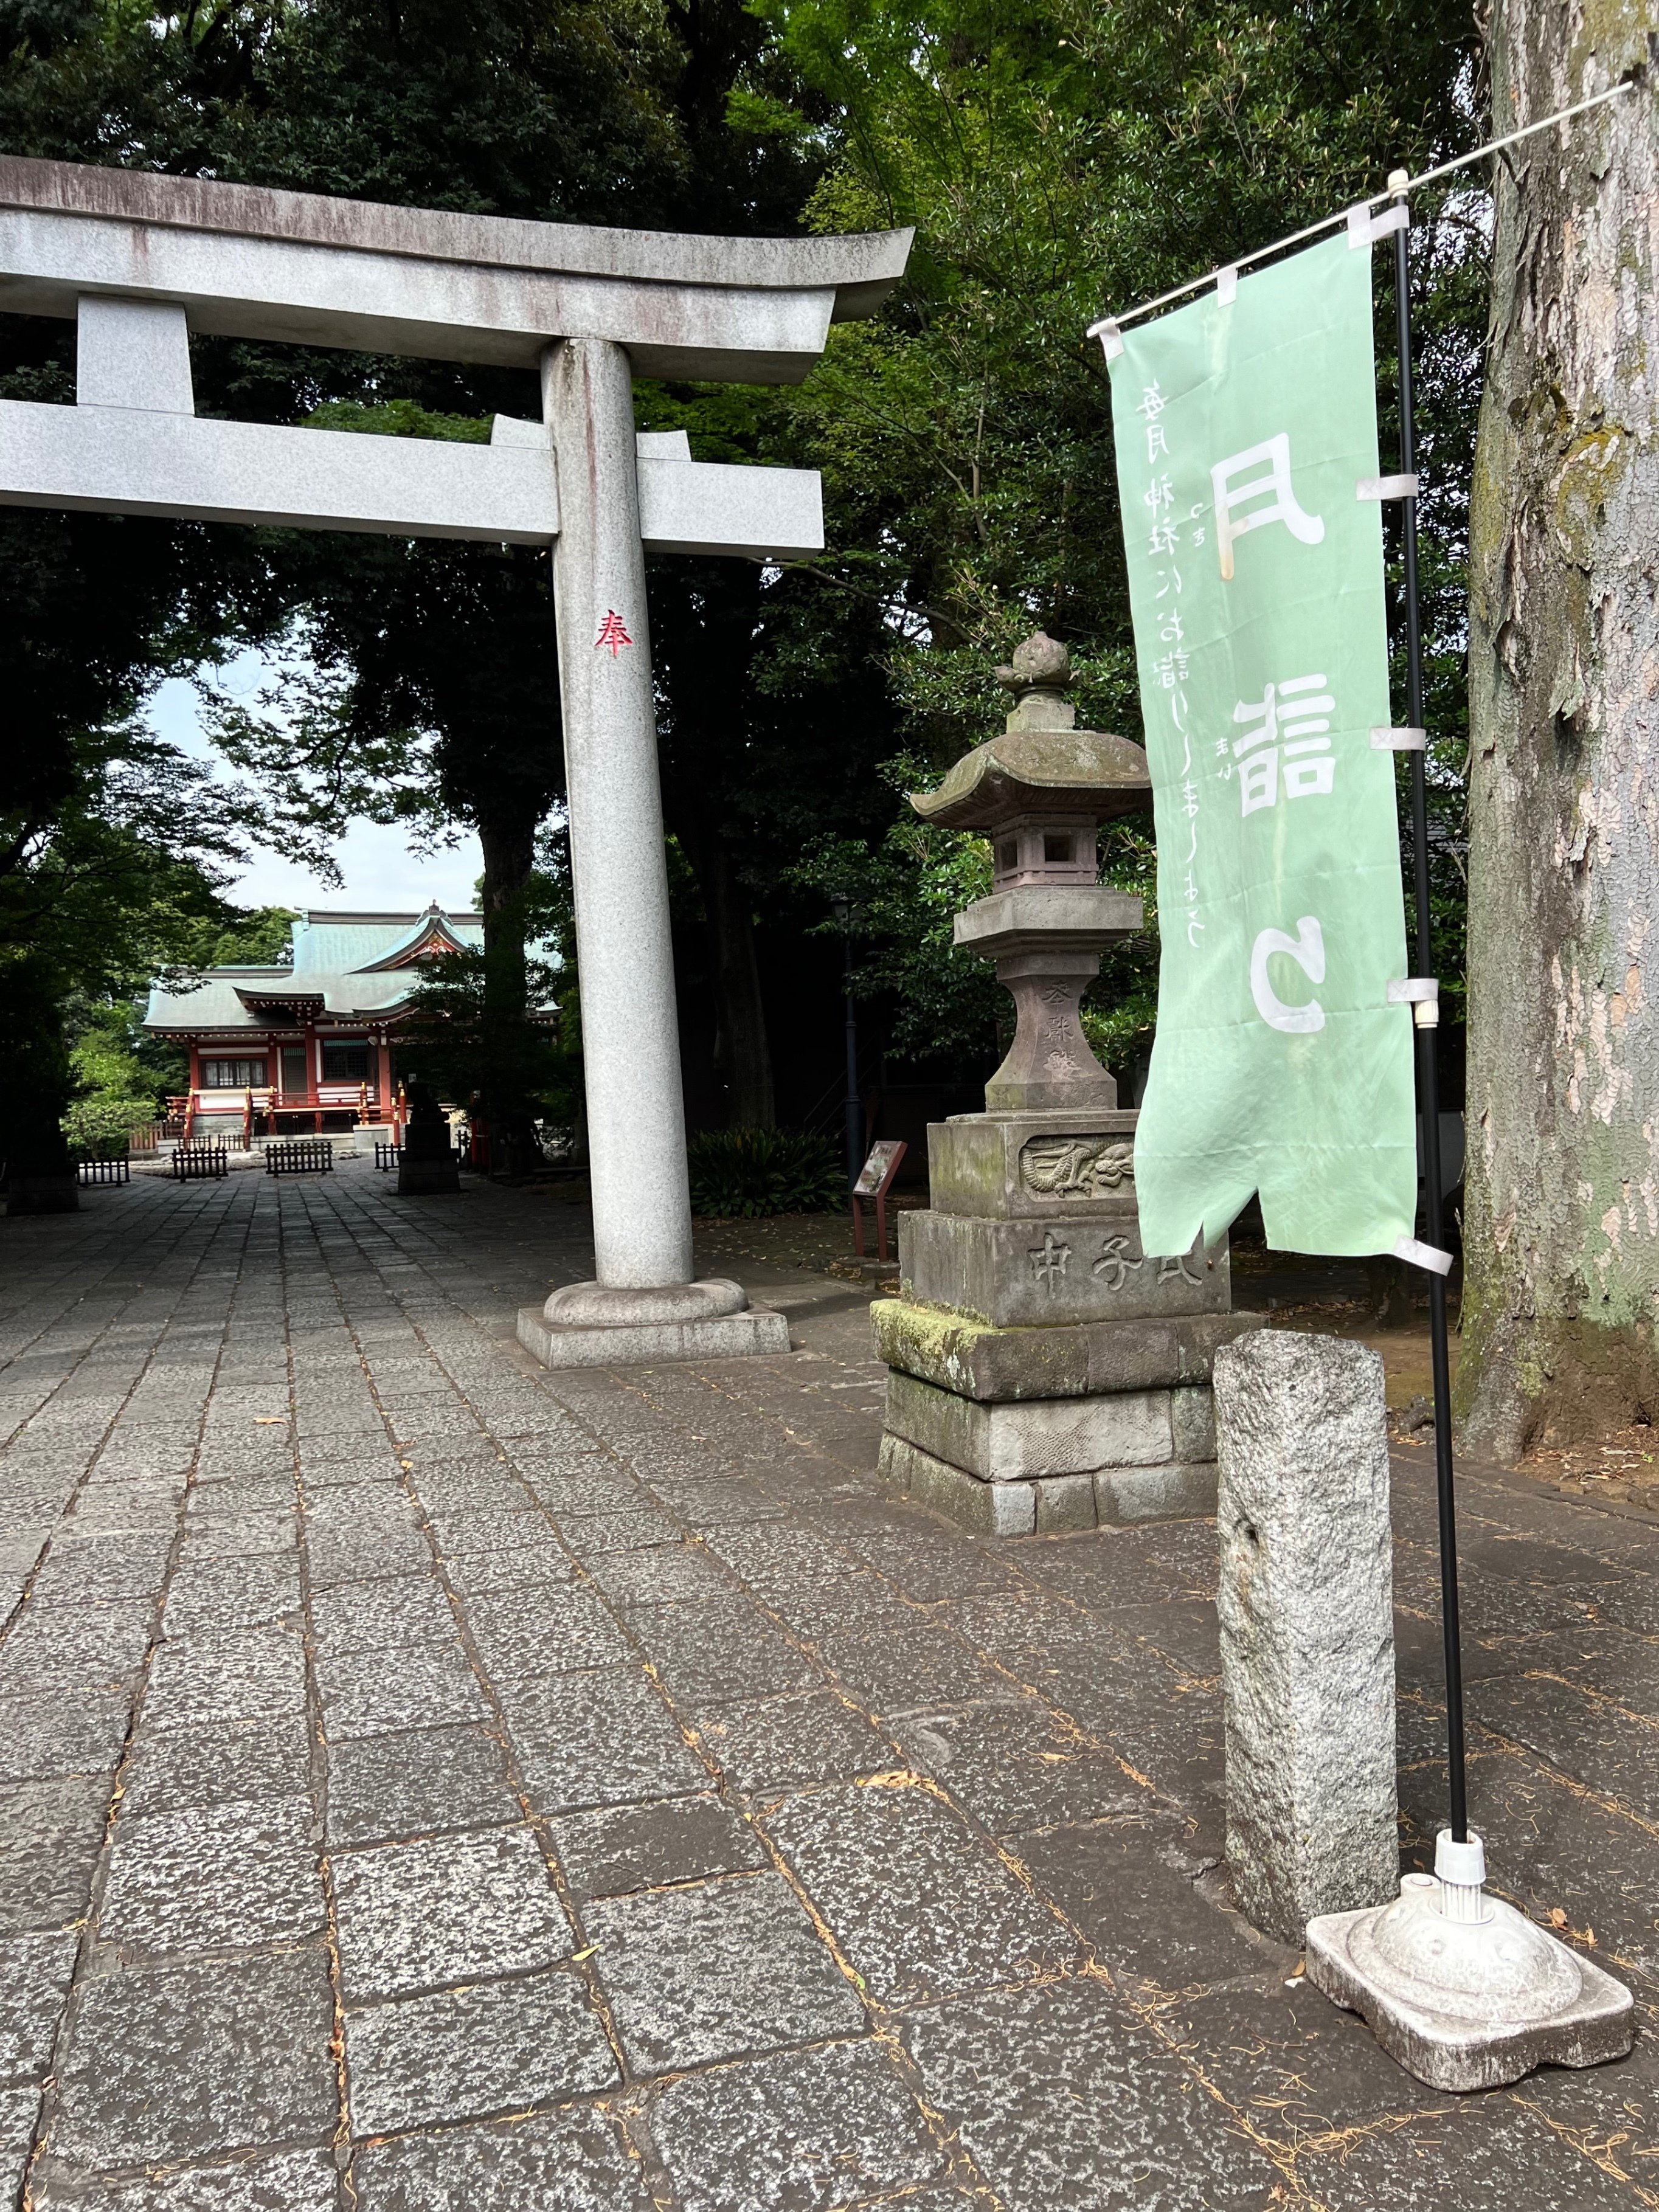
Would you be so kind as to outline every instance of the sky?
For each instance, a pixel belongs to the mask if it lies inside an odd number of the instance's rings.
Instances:
[[[466,831],[453,848],[419,856],[411,852],[403,830],[358,819],[333,848],[344,883],[336,890],[304,868],[258,847],[226,895],[239,905],[416,912],[434,901],[449,911],[473,911],[482,860],[476,834]],[[163,684],[149,702],[146,717],[156,734],[198,758],[216,763],[219,758],[202,729],[198,696],[189,681],[179,678]],[[249,696],[270,680],[271,671],[259,655],[241,654],[219,673],[221,686],[236,696]]]

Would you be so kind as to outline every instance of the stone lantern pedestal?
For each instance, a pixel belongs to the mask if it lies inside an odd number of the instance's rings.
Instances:
[[[411,1110],[399,1150],[397,1190],[399,1195],[459,1193],[459,1169],[450,1124],[425,1085],[411,1077],[405,1089]]]
[[[879,1352],[890,1368],[880,1466],[886,1480],[971,1528],[1007,1535],[1211,1511],[1217,1479],[1210,1378],[1215,1347],[1250,1322],[1231,1315],[1227,1252],[1149,1258],[1140,1246],[1133,1161],[1135,1113],[1118,1110],[1115,1080],[1092,1056],[1078,1009],[1105,946],[1141,927],[1141,902],[1096,882],[1098,822],[1150,803],[1145,756],[1126,739],[1074,728],[1065,650],[1042,635],[1026,641],[1000,678],[1017,697],[1005,734],[967,755],[937,792],[912,799],[923,818],[990,834],[994,861],[993,892],[957,917],[957,945],[992,958],[1018,1011],[1014,1042],[987,1089],[987,1111],[929,1127],[930,1208],[900,1217],[900,1296],[872,1308]]]

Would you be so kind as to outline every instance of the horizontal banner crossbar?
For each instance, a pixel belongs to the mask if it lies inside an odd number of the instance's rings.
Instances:
[[[1237,273],[1317,237],[1346,222],[1352,232],[1360,214],[1443,179],[1509,147],[1613,100],[1644,88],[1644,81],[1632,75],[1606,89],[1412,177],[1395,172],[1385,191],[1373,195],[1358,207],[1343,210],[1245,254],[1229,265]],[[1217,280],[1219,271],[1212,270],[1133,307],[1103,318],[1089,326],[1086,336],[1101,338],[1112,358],[1112,339],[1121,327],[1200,291]]]

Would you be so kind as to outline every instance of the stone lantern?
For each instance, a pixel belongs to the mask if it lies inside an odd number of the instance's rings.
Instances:
[[[1133,935],[1144,922],[1141,901],[1097,882],[1097,836],[1099,823],[1149,805],[1151,792],[1144,752],[1126,738],[1075,728],[1075,709],[1062,696],[1072,678],[1065,647],[1041,633],[1025,641],[996,678],[1015,697],[1004,734],[975,748],[953,768],[936,792],[912,796],[912,807],[928,823],[987,834],[993,850],[993,892],[956,917],[956,945],[990,957],[1015,1001],[1018,1018],[1013,1045],[986,1090],[990,1115],[1116,1106],[1116,1084],[1095,1059],[1080,1025],[1078,1005],[1108,943]]]
[[[1141,901],[1097,883],[1098,825],[1151,804],[1146,755],[1127,738],[1076,728],[1066,647],[1039,632],[996,675],[1014,698],[1005,731],[959,761],[936,790],[911,799],[923,820],[988,836],[994,858],[993,890],[956,917],[956,947],[990,958],[1018,1009],[1014,1041],[986,1090],[986,1111],[929,1127],[930,1208],[900,1217],[900,1296],[872,1308],[879,1349],[890,1369],[881,1465],[887,1480],[969,1526],[1010,1534],[1212,1510],[1216,1483],[1209,1374],[1215,1346],[1249,1322],[1231,1316],[1226,1250],[1158,1259],[1141,1252],[1133,1175],[1134,1111],[1118,1109],[1115,1081],[1095,1058],[1080,1024],[1079,1003],[1105,947],[1143,926]]]

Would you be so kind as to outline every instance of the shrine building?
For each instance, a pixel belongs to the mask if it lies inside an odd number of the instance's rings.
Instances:
[[[190,1094],[173,1103],[185,1135],[246,1141],[253,1135],[339,1129],[390,1121],[395,1094],[392,1070],[392,1042],[414,1010],[414,969],[434,957],[483,947],[482,917],[445,912],[434,903],[422,914],[305,911],[293,922],[289,964],[212,967],[186,988],[152,986],[143,1026],[189,1048]]]

